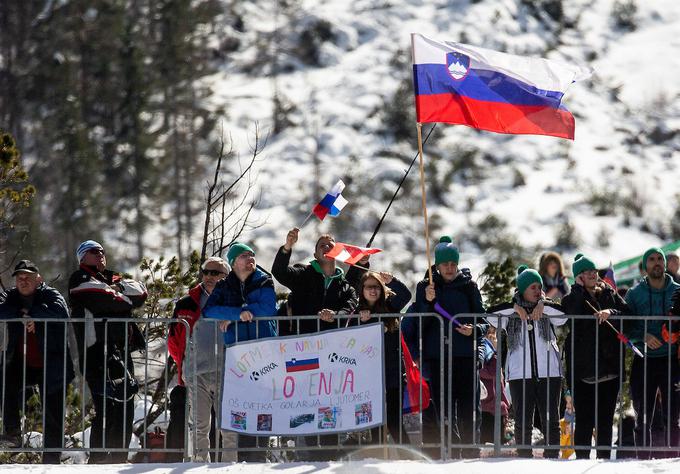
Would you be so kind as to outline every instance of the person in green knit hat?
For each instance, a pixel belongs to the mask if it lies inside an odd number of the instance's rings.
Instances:
[[[309,264],[298,264],[290,265],[292,251],[298,240],[300,229],[294,228],[287,233],[285,242],[276,254],[272,267],[272,273],[278,282],[291,290],[288,299],[288,307],[293,316],[306,316],[317,315],[319,319],[302,319],[285,331],[280,331],[279,335],[314,333],[344,326],[346,320],[335,317],[339,314],[349,314],[354,312],[358,302],[355,290],[346,279],[343,270],[337,267],[334,259],[325,256],[335,246],[335,240],[331,234],[320,235],[315,243],[314,258]],[[341,454],[331,446],[337,446],[339,440],[337,434],[326,435],[314,436],[305,437],[307,446],[328,446],[328,449],[313,450],[299,453],[302,461],[324,461],[335,460]]]
[[[437,320],[429,318],[422,319],[422,355],[419,350],[418,341],[421,321],[417,318],[404,318],[402,325],[404,337],[414,357],[422,360],[423,374],[430,385],[432,394],[444,393],[444,405],[439,407],[440,399],[438,395],[433,395],[433,405],[423,413],[423,438],[425,443],[439,443],[439,417],[447,417],[454,428],[452,443],[474,444],[479,442],[481,415],[479,368],[484,358],[479,349],[483,350],[482,340],[488,327],[483,318],[459,317],[460,326],[449,322],[446,317],[441,317],[444,321],[443,332]],[[427,277],[417,284],[415,301],[409,312],[420,313],[435,313],[436,302],[451,316],[468,313],[485,313],[480,292],[469,270],[459,268],[460,252],[449,236],[442,236],[435,247],[435,264],[432,270],[433,282]],[[440,342],[447,334],[451,334],[452,367],[449,367],[449,358],[440,354]],[[453,450],[452,457],[479,458],[479,449]],[[450,393],[439,385],[442,372],[447,381],[451,369],[452,384]],[[428,448],[425,452],[434,459],[440,455],[440,448]],[[452,413],[448,414],[449,396],[451,400]],[[449,332],[450,324],[454,328]]]
[[[552,326],[562,326],[566,320],[559,304],[546,299],[543,292],[543,279],[537,271],[522,264],[518,269],[516,282],[517,289],[512,299],[491,309],[487,321],[499,330],[505,330],[507,334],[506,380],[508,381],[515,411],[515,438],[518,446],[517,452],[520,457],[533,457],[531,448],[534,412],[540,417],[544,438],[549,446],[544,449],[544,458],[556,458],[559,452],[560,437],[559,418],[558,414],[562,379],[560,355]]]
[[[566,382],[572,393],[575,410],[575,420],[574,443],[577,447],[575,451],[577,459],[589,459],[591,441],[595,430],[596,446],[611,446],[615,409],[621,381],[619,375],[624,369],[621,365],[621,355],[626,351],[611,328],[601,324],[613,315],[628,314],[629,310],[624,300],[611,286],[599,279],[595,263],[586,256],[578,255],[572,266],[575,281],[570,291],[562,300],[562,307],[567,315],[586,315],[593,314],[594,318],[584,319],[575,317],[569,326],[570,331],[565,342],[567,373]],[[598,449],[596,453],[598,458],[610,459],[610,449]],[[622,324],[620,318],[609,322],[620,332]]]
[[[625,326],[627,337],[646,355],[645,359],[634,357],[630,378],[633,405],[637,415],[635,431],[636,446],[651,446],[650,427],[654,410],[657,390],[659,390],[665,402],[661,404],[662,418],[668,421],[664,440],[670,438],[671,446],[678,446],[680,442],[680,429],[677,424],[680,413],[680,393],[667,382],[679,380],[680,372],[677,355],[677,344],[663,341],[662,332],[664,321],[658,316],[668,316],[672,306],[672,295],[680,287],[671,276],[665,273],[666,259],[662,249],[654,247],[645,252],[642,259],[642,265],[646,275],[638,284],[628,291],[625,298],[632,314],[646,317],[642,320],[628,321]],[[638,457],[647,458],[651,455],[649,451],[638,451]],[[670,404],[670,413],[667,412]]]

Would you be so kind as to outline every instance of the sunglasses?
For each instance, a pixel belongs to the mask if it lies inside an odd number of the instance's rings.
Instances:
[[[202,274],[208,276],[215,276],[224,275],[225,273],[221,271],[217,270],[205,269],[203,271],[202,269]]]
[[[380,286],[376,285],[367,285],[363,287],[366,290],[375,290],[379,291],[381,288]]]
[[[102,249],[98,249],[95,248],[87,250],[87,253],[91,254],[100,255],[105,255],[105,251]]]

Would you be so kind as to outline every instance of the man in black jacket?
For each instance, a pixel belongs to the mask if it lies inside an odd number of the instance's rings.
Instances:
[[[20,411],[26,411],[25,403],[21,398],[24,386],[38,385],[43,408],[42,419],[45,448],[62,448],[64,439],[64,399],[66,387],[73,378],[74,374],[66,340],[66,322],[36,322],[32,319],[65,319],[69,317],[66,302],[59,292],[43,283],[37,266],[29,260],[22,260],[16,266],[13,273],[16,285],[8,291],[0,305],[0,319],[26,318],[26,323],[9,323],[7,348],[5,353],[4,402],[3,424],[7,435],[17,438],[21,434],[20,421]],[[43,452],[43,463],[59,464],[61,455],[59,451]]]
[[[278,282],[290,289],[289,304],[293,316],[304,315],[318,315],[319,320],[301,320],[299,326],[299,333],[311,333],[339,327],[339,322],[335,319],[336,314],[348,314],[354,311],[357,303],[357,297],[355,291],[347,281],[342,270],[336,267],[335,260],[324,256],[334,247],[335,239],[329,234],[320,235],[315,246],[314,259],[308,265],[300,264],[289,266],[292,250],[298,239],[299,229],[295,227],[287,233],[286,243],[279,249],[272,267],[272,273]],[[280,331],[279,335],[286,335],[286,331]],[[296,330],[292,330],[287,333],[296,334]]]
[[[594,428],[596,433],[597,446],[611,446],[613,420],[617,398],[621,381],[620,376],[625,369],[621,365],[625,355],[625,348],[617,338],[616,334],[608,324],[601,324],[612,315],[626,314],[628,310],[626,303],[611,286],[599,280],[595,264],[585,256],[581,256],[575,260],[572,268],[575,281],[569,294],[562,299],[562,306],[566,315],[594,315],[593,319],[573,319],[569,325],[570,331],[565,343],[567,368],[567,383],[571,390],[575,411],[575,422],[574,445],[590,446]],[[576,456],[580,459],[589,459],[590,449],[576,449]],[[610,450],[597,450],[597,458],[610,459]],[[621,331],[621,320],[611,321],[617,329]],[[598,409],[595,413],[596,399]]]
[[[133,399],[137,389],[131,352],[145,348],[143,336],[134,322],[110,322],[118,318],[131,318],[133,309],[142,306],[147,296],[146,289],[141,282],[126,279],[106,268],[106,257],[102,244],[89,240],[81,243],[76,252],[81,267],[71,275],[69,282],[69,295],[73,319],[85,320],[74,324],[80,359],[80,366],[92,394],[95,410],[90,437],[90,448],[128,448],[131,439],[134,410]],[[127,461],[127,452],[115,452],[98,451],[90,453],[89,463],[122,463]],[[91,318],[107,318],[106,322],[94,322]]]
[[[318,315],[318,320],[300,320],[297,328],[282,324],[279,328],[279,335],[311,333],[341,327],[341,321],[334,318],[338,314],[349,314],[355,310],[357,303],[356,292],[345,278],[342,270],[336,267],[334,259],[324,256],[333,248],[335,241],[331,235],[325,234],[320,236],[315,246],[314,259],[308,265],[298,264],[289,266],[292,249],[298,239],[299,229],[295,227],[288,232],[285,244],[279,249],[272,267],[272,274],[279,282],[291,290],[288,300],[289,309],[293,316]],[[336,459],[338,453],[333,450],[317,450],[302,454],[309,461],[324,461]],[[339,439],[337,435],[320,435],[318,439],[318,445],[325,446],[337,445]],[[309,436],[304,439],[308,446],[317,445],[317,436]]]

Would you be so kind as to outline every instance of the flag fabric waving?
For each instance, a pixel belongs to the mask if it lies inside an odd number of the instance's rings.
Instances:
[[[339,180],[320,202],[314,207],[312,211],[322,222],[327,215],[335,218],[347,204],[348,202],[341,194],[345,186],[343,180]]]
[[[324,255],[326,256],[347,264],[354,265],[366,256],[380,252],[383,250],[376,248],[366,248],[360,247],[338,242],[336,242],[331,250]]]
[[[563,95],[572,82],[586,78],[592,73],[589,69],[564,64],[540,58],[523,57],[453,42],[440,42],[418,34],[412,34],[413,62],[413,75],[417,123],[440,122],[463,125],[499,133],[548,135],[574,140],[575,118],[561,103]]]
[[[603,278],[604,281],[608,284],[616,291],[618,291],[616,283],[615,276],[612,264],[610,261],[609,267],[606,270],[606,272]]]

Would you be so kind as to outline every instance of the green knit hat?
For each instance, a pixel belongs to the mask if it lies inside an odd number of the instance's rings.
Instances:
[[[452,243],[452,239],[448,236],[443,236],[439,238],[439,243],[435,247],[435,265],[448,262],[453,262],[457,264],[459,263],[459,251],[457,247]]]
[[[251,252],[255,254],[254,250],[246,244],[238,242],[234,242],[229,248],[228,252],[226,257],[229,264],[232,265],[238,256],[245,252]]]
[[[596,266],[594,262],[585,256],[581,254],[577,254],[575,259],[572,265],[572,269],[573,277],[576,278],[580,274],[586,271],[592,270],[596,270]]]
[[[532,283],[537,283],[542,286],[543,284],[542,278],[536,270],[528,268],[527,269],[525,265],[521,265],[518,269],[517,284],[517,288],[521,295]]]
[[[660,248],[656,247],[652,247],[645,252],[642,259],[642,267],[646,272],[646,268],[647,260],[651,255],[655,253],[659,253],[663,257],[664,263],[664,269],[666,265],[666,257],[664,251]]]

